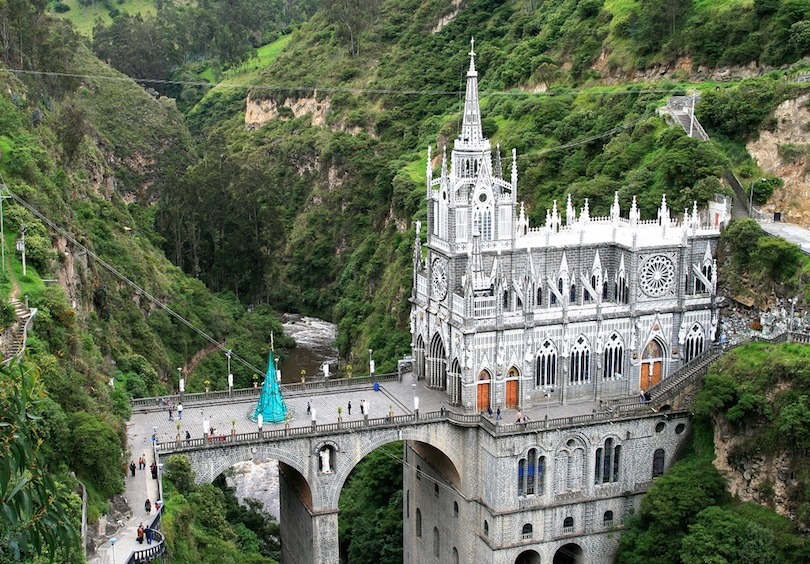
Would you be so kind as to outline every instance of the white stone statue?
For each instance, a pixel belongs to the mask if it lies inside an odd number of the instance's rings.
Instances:
[[[325,448],[320,451],[321,468],[323,473],[328,474],[332,473],[330,462],[330,452],[328,448]]]

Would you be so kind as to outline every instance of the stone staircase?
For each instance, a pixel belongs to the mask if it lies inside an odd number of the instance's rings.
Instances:
[[[19,358],[22,354],[24,350],[27,338],[27,333],[29,329],[33,318],[38,310],[29,308],[27,304],[22,302],[16,298],[10,298],[9,303],[15,310],[16,320],[7,331],[3,351],[3,356],[2,365],[9,365],[15,358]]]
[[[638,400],[625,398],[613,400],[607,400],[603,402],[603,408],[609,411],[618,412],[624,412],[642,408],[651,409],[656,411],[670,408],[683,409],[688,408],[697,389],[708,370],[709,366],[724,354],[732,349],[749,343],[753,341],[764,341],[774,343],[779,343],[787,341],[810,344],[810,335],[794,332],[784,332],[771,338],[757,337],[731,345],[714,345],[702,354],[680,368],[667,378],[646,390],[649,400],[643,403]]]
[[[699,99],[699,96],[673,96],[668,99],[666,106],[658,110],[659,114],[663,116],[669,116],[675,122],[681,125],[685,132],[691,137],[706,141],[709,137],[697,118],[692,115],[694,107]]]

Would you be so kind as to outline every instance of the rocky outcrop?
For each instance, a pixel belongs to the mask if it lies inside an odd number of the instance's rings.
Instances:
[[[365,129],[358,126],[350,126],[343,120],[328,120],[331,108],[331,98],[327,96],[320,99],[316,92],[312,97],[292,98],[286,98],[282,102],[272,99],[256,99],[249,96],[246,102],[245,123],[248,130],[255,130],[271,120],[276,119],[287,120],[309,115],[311,125],[318,127],[327,127],[334,131],[346,132],[356,135]],[[375,136],[374,131],[365,130],[370,135]]]
[[[791,493],[800,486],[791,469],[791,461],[787,454],[783,453],[772,455],[751,455],[738,459],[731,458],[730,454],[745,442],[746,437],[734,433],[729,424],[723,417],[715,417],[714,434],[715,460],[714,465],[727,481],[727,489],[734,497],[742,501],[752,501],[771,508],[779,514],[795,519],[795,508],[791,502]]]
[[[809,95],[804,95],[795,99],[786,101],[778,106],[774,115],[775,127],[773,131],[762,131],[757,139],[749,142],[746,147],[748,151],[764,171],[782,178],[784,186],[774,192],[770,202],[765,207],[765,211],[770,212],[778,211],[783,213],[783,219],[810,228],[810,174],[808,174],[808,154],[810,154],[810,130],[805,126],[810,122]]]

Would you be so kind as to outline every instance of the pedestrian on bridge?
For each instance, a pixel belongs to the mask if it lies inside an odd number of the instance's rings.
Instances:
[[[310,415],[311,413],[311,404],[308,400],[307,405],[307,414]]]
[[[144,504],[144,508],[147,514],[147,515],[151,515],[151,507],[152,509],[151,501],[147,498]]]
[[[348,411],[348,415],[351,415],[351,411],[352,407],[351,400],[349,400],[347,406]]]
[[[129,467],[131,472],[132,477],[135,477],[136,470],[136,466],[134,460],[130,463]]]
[[[183,407],[182,403],[178,403],[177,407],[178,417],[179,420],[182,420],[183,408]]]

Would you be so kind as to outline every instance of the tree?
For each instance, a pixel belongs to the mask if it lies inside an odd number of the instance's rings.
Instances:
[[[360,462],[350,476],[342,491],[339,504],[341,513],[339,528],[341,554],[348,558],[349,562],[357,563],[392,564],[402,562],[402,500],[401,443],[394,443],[377,449]]]
[[[119,435],[106,423],[97,417],[86,412],[77,412],[71,416],[71,426],[73,447],[71,457],[78,474],[82,476],[94,485],[104,495],[108,497],[123,491],[123,476],[124,460]]]
[[[41,445],[32,425],[39,418],[32,414],[41,400],[41,392],[36,391],[36,378],[20,364],[18,374],[14,374],[6,367],[0,368],[0,442],[3,452],[0,462],[0,561],[27,559],[35,555],[50,555],[53,559],[63,555],[63,561],[68,561],[68,554],[80,548],[80,537],[68,514],[70,494],[50,475],[41,453]]]
[[[355,56],[359,55],[360,49],[360,35],[378,18],[381,0],[324,0],[324,9],[328,17],[332,22],[340,24],[347,35],[350,55]]]
[[[630,520],[626,533],[622,536],[616,562],[621,563],[678,562],[682,544],[682,539],[700,511],[725,500],[724,480],[709,460],[693,459],[679,461],[666,473],[656,479],[641,503],[639,515]]]
[[[689,527],[689,533],[682,538],[680,555],[683,564],[718,564],[729,563],[752,564],[765,564],[778,560],[774,545],[774,536],[770,531],[755,523],[747,520],[728,510],[715,506],[710,506],[699,513],[694,524]]]
[[[173,483],[178,492],[186,496],[195,489],[195,475],[190,463],[188,457],[180,455],[171,455],[167,461],[164,476],[165,478]]]

